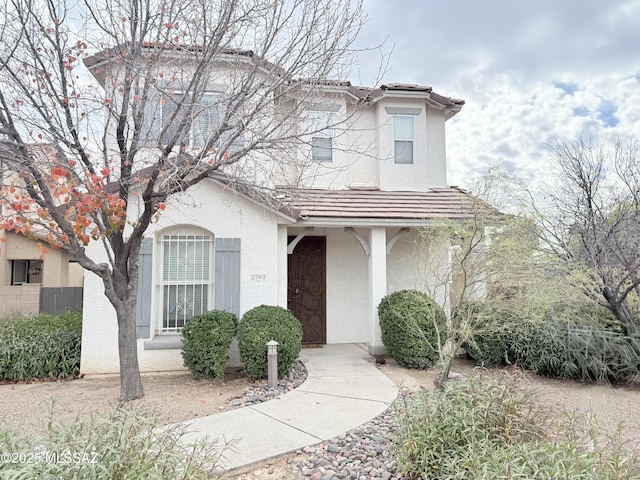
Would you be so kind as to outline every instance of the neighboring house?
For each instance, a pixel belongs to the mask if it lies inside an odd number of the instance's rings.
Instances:
[[[38,241],[26,237],[18,233],[0,231],[0,236],[3,240],[0,246],[0,316],[16,310],[25,313],[58,313],[79,308],[82,301],[83,269],[63,250],[51,250],[43,254]]]
[[[27,313],[59,313],[80,308],[82,303],[83,270],[64,249],[57,250],[49,248],[43,249],[47,242],[38,240],[45,235],[36,227],[20,232],[0,229],[0,315],[16,311]],[[5,194],[0,205],[0,218],[5,210],[11,210],[11,201],[18,201],[23,192],[24,183],[20,176],[4,166],[0,171],[0,186]],[[30,147],[36,162],[46,162],[56,158],[56,150],[47,145],[33,143]],[[26,217],[38,218],[34,208],[26,211]],[[9,190],[14,193],[7,195]]]
[[[238,182],[231,183],[223,175],[205,180],[178,198],[171,199],[158,221],[150,226],[141,250],[137,318],[138,346],[141,372],[183,369],[179,329],[194,315],[213,308],[228,310],[241,317],[243,313],[260,304],[277,305],[290,309],[303,325],[303,344],[365,343],[373,355],[383,351],[377,314],[378,303],[388,293],[407,288],[425,289],[425,281],[433,281],[434,272],[420,272],[415,241],[418,229],[429,226],[435,219],[472,217],[472,197],[463,190],[446,185],[445,122],[459,112],[465,102],[437,94],[428,86],[389,84],[373,89],[354,87],[347,82],[328,82],[324,105],[309,117],[325,123],[358,105],[360,111],[350,119],[350,129],[334,137],[330,129],[313,137],[298,154],[314,168],[302,185],[276,188],[278,184],[291,185],[286,178],[267,178],[274,187],[272,195],[259,194],[257,190]],[[81,370],[84,374],[118,372],[118,343],[115,311],[103,293],[102,281],[95,275],[86,273]],[[441,245],[440,254],[446,260],[450,245]],[[99,255],[99,247],[89,246],[89,255]],[[436,300],[447,307],[445,295]],[[289,172],[294,178],[302,178],[298,171]]]

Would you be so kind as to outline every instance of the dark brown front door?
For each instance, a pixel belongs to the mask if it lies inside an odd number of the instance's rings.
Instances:
[[[307,236],[302,238],[288,258],[288,309],[301,321],[303,332],[303,344],[326,344],[326,278],[325,274],[326,254],[326,242],[325,237]],[[290,241],[296,237],[289,237]]]

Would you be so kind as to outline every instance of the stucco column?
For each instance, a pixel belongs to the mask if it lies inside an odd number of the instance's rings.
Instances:
[[[372,227],[370,233],[369,278],[369,304],[371,324],[370,327],[370,334],[369,353],[373,355],[377,355],[385,353],[381,338],[381,334],[378,317],[377,308],[381,300],[387,293],[387,265],[386,242],[386,229],[383,227]]]
[[[278,249],[277,258],[278,272],[277,279],[278,283],[277,288],[277,304],[286,309],[287,305],[288,260],[287,250],[288,232],[286,225],[278,225]]]

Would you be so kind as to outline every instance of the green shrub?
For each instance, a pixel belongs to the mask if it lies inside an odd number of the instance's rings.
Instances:
[[[245,366],[246,373],[254,379],[267,378],[268,373],[267,364],[267,342],[274,340],[278,342],[278,373],[279,379],[287,374],[298,357],[301,349],[302,335],[302,328],[300,322],[287,310],[281,307],[262,305],[246,312],[243,316],[238,328],[238,344],[240,357]]]
[[[600,309],[587,308],[583,303],[568,303],[553,306],[545,311],[533,308],[529,309],[514,301],[477,303],[463,312],[470,317],[468,321],[472,326],[463,346],[471,358],[479,365],[492,366],[508,362],[541,375],[587,381],[607,381],[617,383],[636,381],[640,376],[640,339],[624,337],[612,322],[610,316]],[[456,311],[454,317],[460,316]]]
[[[378,307],[382,341],[390,357],[397,361],[399,365],[410,368],[429,368],[436,364],[439,358],[439,352],[447,336],[446,327],[446,315],[440,306],[432,299],[425,294],[415,290],[403,290],[392,293],[383,298]]]
[[[446,383],[442,390],[423,390],[408,400],[405,414],[400,416],[398,427],[393,433],[392,444],[398,459],[398,469],[407,479],[466,479],[483,480],[529,478],[613,479],[634,478],[640,473],[640,465],[632,453],[623,450],[619,439],[601,447],[590,442],[596,435],[589,421],[580,422],[580,418],[568,418],[567,423],[559,424],[554,421],[548,410],[534,403],[529,394],[507,379],[500,383],[478,378]]]
[[[52,421],[46,436],[34,439],[22,437],[5,428],[0,429],[0,452],[18,461],[0,463],[0,478],[33,479],[37,478],[48,479],[58,478],[71,479],[217,479],[223,478],[216,464],[227,446],[204,439],[192,444],[182,441],[182,437],[187,433],[183,423],[164,427],[155,415],[145,411],[119,409],[111,414],[103,414],[80,418],[66,426]]]
[[[34,315],[13,314],[0,320],[0,379],[11,380],[29,381],[35,378],[64,378],[78,376],[80,368],[80,359],[82,320],[81,312],[70,312],[60,315],[48,315],[44,314]]]
[[[455,308],[452,314],[452,320],[454,327],[460,334],[462,347],[470,358],[474,360],[477,365],[488,367],[500,366],[505,364],[508,356],[508,345],[509,329],[504,327],[514,320],[515,314],[496,302],[465,302]]]
[[[227,360],[227,351],[237,328],[237,318],[233,313],[213,309],[191,319],[181,331],[183,346],[182,354],[185,365],[195,378],[223,378]]]

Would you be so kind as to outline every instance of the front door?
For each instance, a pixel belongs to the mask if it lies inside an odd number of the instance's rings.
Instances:
[[[310,236],[304,236],[296,246],[292,254],[288,255],[288,309],[301,321],[303,332],[303,344],[310,345],[326,344],[326,277],[325,273],[326,257],[326,237]],[[290,236],[289,241],[294,239]]]

